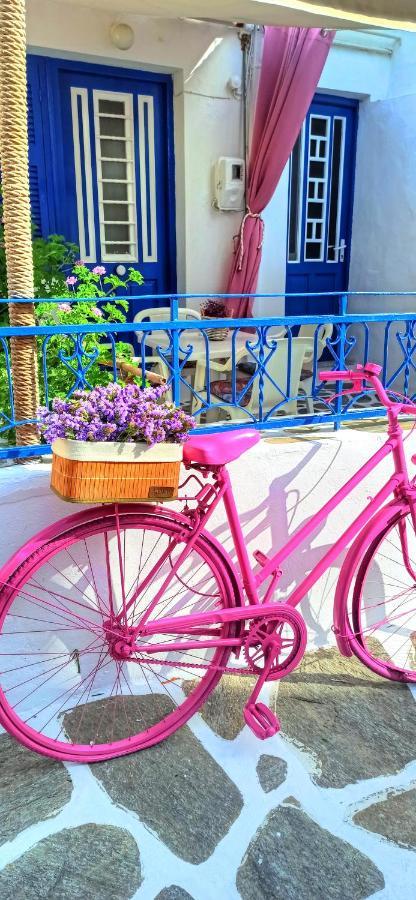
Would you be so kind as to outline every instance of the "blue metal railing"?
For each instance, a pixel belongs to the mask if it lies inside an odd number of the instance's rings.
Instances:
[[[197,422],[197,431],[216,431],[225,427],[237,428],[249,425],[263,430],[331,422],[337,428],[344,421],[380,416],[383,412],[369,391],[354,396],[342,396],[342,385],[338,385],[339,396],[332,396],[333,389],[321,384],[318,377],[320,368],[338,369],[370,360],[381,364],[384,387],[414,399],[416,391],[416,312],[348,312],[349,297],[358,305],[374,306],[377,299],[391,297],[394,304],[405,303],[416,310],[416,292],[355,292],[343,295],[329,294],[314,296],[338,298],[339,315],[254,316],[250,318],[184,319],[180,308],[186,303],[207,299],[207,294],[144,296],[138,298],[144,305],[164,301],[170,309],[169,318],[163,321],[142,321],[134,323],[67,325],[38,325],[31,327],[0,327],[0,437],[13,436],[16,427],[25,423],[16,419],[10,357],[10,338],[33,335],[38,341],[42,400],[52,402],[57,373],[62,372],[67,396],[80,388],[88,388],[110,374],[117,379],[117,341],[134,338],[137,366],[143,378],[146,370],[154,369],[165,377],[173,400],[192,410]],[[39,454],[39,448],[2,445],[0,458]],[[263,294],[254,296],[272,302],[282,301],[285,295]],[[100,347],[87,347],[90,335],[100,336]],[[102,347],[104,343],[109,369],[102,369]],[[64,339],[59,350],[51,339],[58,336]],[[58,298],[34,301],[45,303],[62,303]],[[286,296],[286,302],[306,296],[297,294]],[[232,295],[215,294],[227,304]],[[213,340],[213,327],[224,340]]]

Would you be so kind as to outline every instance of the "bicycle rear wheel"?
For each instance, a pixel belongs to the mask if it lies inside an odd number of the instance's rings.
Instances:
[[[94,518],[56,536],[27,557],[0,588],[0,723],[24,745],[48,756],[90,762],[106,759],[147,747],[167,737],[194,714],[218,682],[231,651],[228,647],[184,649],[146,656],[135,653],[128,659],[120,658],[120,641],[128,628],[136,626],[185,546],[191,530],[173,515],[169,520],[155,511],[134,512],[134,507],[123,507],[117,532],[115,515]],[[236,605],[236,593],[227,560],[205,534],[200,536],[152,612],[149,620]],[[212,637],[225,637],[235,634],[236,624],[199,628],[196,642]],[[118,623],[125,602],[132,598],[143,580],[145,585],[130,607],[122,628]],[[163,641],[185,641],[190,635],[164,635]],[[191,680],[190,690],[182,690],[185,680]],[[147,638],[148,642],[160,642],[160,635]]]
[[[370,535],[370,540],[363,549],[362,557],[351,579],[349,622],[353,635],[352,649],[364,664],[379,674],[392,680],[416,682],[416,537],[408,506],[404,504],[393,512],[387,510],[385,516],[380,518],[378,529]],[[403,555],[403,539],[408,543],[408,560]]]

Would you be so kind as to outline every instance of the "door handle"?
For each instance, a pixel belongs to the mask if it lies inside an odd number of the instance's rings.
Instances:
[[[345,259],[345,251],[347,247],[347,245],[345,239],[341,239],[339,245],[329,245],[330,249],[334,249],[333,250],[338,253],[338,259],[337,261],[342,263]]]

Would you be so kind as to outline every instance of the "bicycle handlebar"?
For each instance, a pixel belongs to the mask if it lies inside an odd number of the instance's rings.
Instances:
[[[365,367],[358,365],[356,369],[352,370],[343,370],[324,372],[320,372],[318,376],[321,382],[330,381],[349,381],[353,382],[358,381],[362,382],[367,379],[371,380],[378,377],[382,370],[382,367],[376,364],[368,363]]]
[[[338,382],[343,381],[352,382],[356,391],[361,392],[365,390],[363,382],[368,381],[371,383],[383,405],[387,408],[391,408],[395,407],[396,414],[403,412],[414,415],[416,415],[416,404],[408,403],[402,403],[390,399],[379,377],[383,367],[372,363],[367,363],[365,366],[357,365],[356,369],[324,372],[318,373],[318,377],[321,382]]]
[[[352,371],[347,371],[337,370],[339,371],[321,372],[318,373],[318,377],[319,381],[324,382],[329,382],[348,381],[352,381]]]

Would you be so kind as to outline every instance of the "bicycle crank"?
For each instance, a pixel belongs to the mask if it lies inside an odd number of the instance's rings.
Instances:
[[[272,656],[272,661],[268,673],[267,680],[276,680],[290,673],[299,663],[302,657],[306,646],[307,634],[306,626],[302,617],[295,609],[282,604],[276,617],[259,619],[251,625],[243,645],[243,652],[249,669],[252,673],[261,675],[265,669],[266,663]]]
[[[247,725],[259,739],[265,739],[274,735],[280,730],[280,720],[263,702],[257,702],[261,690],[265,682],[279,679],[293,670],[301,660],[306,646],[307,634],[306,626],[300,614],[290,607],[281,605],[275,617],[260,619],[251,625],[243,646],[244,653],[250,671],[259,675],[255,686],[244,708],[244,718]]]

